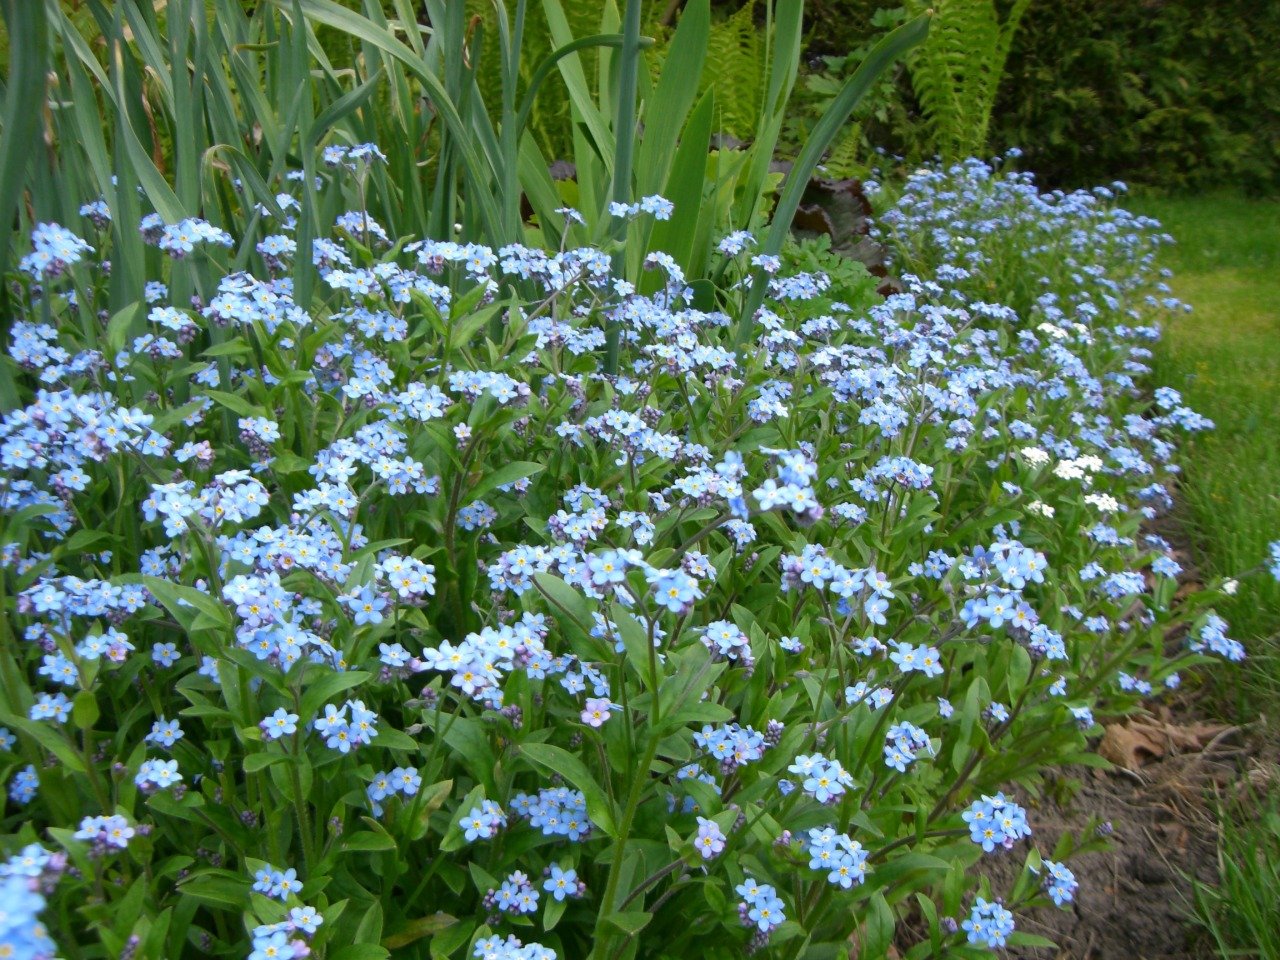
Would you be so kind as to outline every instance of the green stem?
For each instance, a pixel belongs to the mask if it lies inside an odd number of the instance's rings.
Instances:
[[[592,955],[598,957],[609,956],[607,947],[616,937],[605,928],[605,920],[614,910],[614,904],[622,871],[625,847],[638,806],[645,788],[649,782],[649,772],[658,747],[659,738],[656,729],[650,735],[643,761],[633,772],[634,778],[614,847],[610,870],[595,929],[596,948]]]
[[[636,112],[636,97],[640,54],[641,0],[627,0],[623,25],[623,42],[621,47],[616,119],[614,126],[615,156],[612,198],[619,203],[628,203],[632,189],[632,165],[637,121]],[[617,320],[611,320],[606,331],[606,353],[605,374],[616,375],[619,361],[620,327]],[[620,250],[614,256],[614,273],[621,276],[625,269],[625,253]],[[613,227],[615,237],[620,240],[625,237],[626,220],[616,217]]]

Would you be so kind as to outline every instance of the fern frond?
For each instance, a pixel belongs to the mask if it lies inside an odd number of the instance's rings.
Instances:
[[[994,0],[935,0],[931,5],[935,13],[929,37],[909,66],[912,82],[930,130],[930,145],[945,158],[956,158],[981,152],[985,147],[992,109],[1015,32],[1032,0],[1016,0],[1006,18],[1001,22]],[[910,0],[917,11],[925,9],[925,0]]]
[[[845,179],[859,175],[865,168],[865,164],[860,161],[862,146],[862,126],[856,122],[850,122],[832,147],[823,165],[825,171],[824,175],[832,179]]]

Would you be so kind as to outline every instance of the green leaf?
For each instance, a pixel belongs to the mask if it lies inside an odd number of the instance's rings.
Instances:
[[[357,832],[345,838],[342,843],[343,850],[350,852],[354,851],[381,852],[395,850],[397,846],[394,838],[385,833],[379,833],[371,830]]]
[[[685,122],[698,94],[711,27],[709,0],[691,0],[685,6],[665,57],[657,84],[646,106],[644,133],[638,154],[637,171],[637,194],[642,196],[660,192],[666,183]],[[696,164],[700,186],[705,175],[706,141]],[[669,193],[663,193],[669,199],[673,199]]]
[[[696,702],[682,709],[675,715],[662,717],[662,728],[664,733],[668,733],[673,729],[691,724],[722,724],[734,719],[735,713],[731,709],[720,704],[708,702]]]
[[[191,629],[197,613],[202,613],[224,630],[233,626],[231,614],[227,607],[214,598],[194,588],[155,577],[142,575],[126,575],[118,579],[122,583],[140,583],[146,587],[175,619],[187,629]]]
[[[370,904],[356,929],[353,939],[356,945],[370,945],[379,943],[382,937],[382,931],[384,920],[383,910],[380,902],[375,901]],[[378,947],[375,949],[384,950],[384,948]],[[381,955],[385,957],[385,951]]]
[[[625,610],[618,610],[613,614],[612,619],[622,639],[627,657],[628,664],[650,692],[655,692],[655,684],[660,682],[663,676],[651,677],[649,669],[652,647],[647,629],[635,617]]]
[[[468,771],[486,788],[495,790],[495,760],[486,727],[476,719],[455,716],[444,721],[443,740],[465,764]]]
[[[883,957],[892,943],[896,924],[893,912],[882,893],[877,891],[870,899],[864,923],[861,955],[868,957]]]
[[[81,529],[77,531],[61,545],[64,554],[86,553],[90,552],[104,544],[113,542],[117,539],[113,534],[100,530]]]
[[[557,65],[569,95],[571,106],[581,123],[581,133],[588,137],[594,156],[603,162],[608,176],[613,176],[614,142],[608,121],[592,96],[582,65],[581,57],[575,53],[557,60]],[[560,49],[575,42],[561,0],[543,0],[543,7],[552,40]]]
[[[610,802],[604,790],[578,758],[564,749],[550,744],[538,743],[520,744],[519,750],[536,765],[562,777],[584,793],[590,820],[608,836],[616,836],[616,828]]]
[[[1023,931],[1015,931],[1007,937],[1008,946],[1052,949],[1056,949],[1057,945],[1054,941],[1039,935],[1033,934]]]
[[[873,871],[876,884],[884,890],[896,883],[908,874],[917,871],[944,873],[950,869],[950,863],[937,857],[919,852],[910,852],[893,859]]]
[[[708,177],[708,149],[715,115],[714,90],[708,89],[697,104],[681,138],[670,166],[670,175],[661,194],[673,203],[672,218],[654,223],[650,247],[670,254],[691,276],[705,254],[698,246],[700,218],[715,216],[714,199],[709,211],[704,208],[703,199]]]
[[[85,773],[86,769],[83,760],[69,742],[61,736],[59,732],[45,722],[34,721],[8,714],[0,714],[0,724],[16,729],[21,733],[25,734],[52,753],[70,770],[77,773]]]
[[[429,949],[432,960],[437,960],[451,956],[470,939],[477,923],[473,920],[464,920],[454,925],[449,927],[431,939]]]
[[[505,486],[523,478],[535,475],[545,469],[545,464],[517,461],[505,464],[494,471],[482,477],[467,493],[465,499],[468,503],[481,497],[500,486]]]
[[[390,955],[388,948],[382,945],[367,943],[354,943],[343,947],[328,955],[334,960],[386,960]]]
[[[229,870],[192,876],[178,885],[178,889],[182,896],[217,906],[230,907],[236,910],[243,910],[249,903],[250,884],[247,880],[231,875]]]
[[[600,34],[576,39],[556,49],[541,61],[532,73],[516,115],[515,126],[518,133],[523,133],[540,87],[562,59],[581,50],[593,47],[606,47],[621,48],[624,39],[621,34]],[[645,37],[650,45],[652,40]]]
[[[138,322],[143,314],[144,304],[140,301],[131,304],[116,312],[108,322],[105,338],[108,351],[110,356],[114,356],[122,350],[130,334],[138,334],[142,332],[141,326]]]
[[[485,786],[477,785],[466,795],[456,809],[461,812],[461,816],[454,816],[450,817],[448,828],[439,845],[439,849],[445,852],[452,852],[462,848],[466,842],[464,830],[461,823],[461,819],[469,815],[472,810],[477,807],[485,796]]]
[[[254,353],[251,345],[246,339],[234,339],[211,347],[201,352],[200,356],[211,359],[219,358],[224,356],[231,357],[250,356]]]
[[[495,877],[474,861],[470,861],[467,866],[475,889],[482,894],[499,886],[499,883]]]
[[[274,764],[292,759],[289,755],[281,753],[261,752],[250,754],[244,758],[243,768],[246,773],[252,773],[260,771]]]
[[[787,176],[786,182],[773,214],[773,220],[761,248],[763,254],[776,255],[780,252],[805,189],[823,156],[844,127],[848,118],[882,73],[927,37],[931,14],[925,13],[894,30],[877,44],[837,95],[809,135],[804,146]],[[763,270],[757,269],[750,292],[743,307],[735,342],[739,349],[749,342],[756,312],[763,301],[769,280]]]
[[[653,918],[652,914],[642,911],[628,911],[624,912],[616,912],[606,915],[605,922],[628,934],[636,934],[646,927]]]
[[[409,70],[422,85],[431,104],[451,135],[450,143],[460,156],[463,169],[470,183],[469,201],[475,205],[493,243],[518,239],[502,236],[501,218],[491,184],[496,174],[496,158],[476,151],[477,139],[471,135],[471,127],[463,118],[455,101],[422,56],[399,40],[391,30],[379,27],[367,18],[330,0],[272,0],[278,7],[291,12],[295,2],[308,18],[335,28],[348,36],[356,37],[391,56]]]
[[[272,472],[279,476],[306,472],[313,462],[288,451],[284,451],[273,458],[271,466]]]
[[[568,906],[568,898],[560,900],[547,896],[542,925],[544,931],[550,931],[558,924]]]
[[[203,400],[195,400],[176,408],[170,409],[157,414],[152,423],[152,429],[159,433],[165,433],[185,419],[203,408],[204,404]]]
[[[415,751],[420,749],[421,745],[410,736],[401,730],[386,726],[380,726],[373,740],[376,745],[387,749],[405,751]]]
[[[399,949],[425,937],[433,937],[458,923],[458,918],[443,912],[437,913],[410,921],[396,933],[387,937],[381,944],[389,950]]]
[[[968,743],[982,708],[983,702],[989,698],[986,680],[980,676],[976,676],[971,682],[966,692],[965,699],[961,714],[961,742]]]
[[[444,780],[419,789],[422,795],[419,801],[418,822],[411,827],[411,839],[418,840],[425,836],[429,828],[431,814],[442,807],[452,794],[453,780]]]
[[[3,6],[9,42],[9,56],[1,128],[5,133],[0,139],[0,275],[5,275],[18,244],[11,243],[12,227],[18,220],[16,209],[21,198],[28,165],[38,154],[33,148],[42,126],[42,110],[36,106],[44,103],[47,84],[48,24],[43,4],[39,2],[9,2]],[[0,306],[4,306],[8,295],[6,291],[0,291]]]
[[[205,391],[205,395],[216,402],[242,417],[254,417],[263,415],[264,411],[239,395],[223,391],[210,389]]]
[[[75,698],[72,713],[73,722],[80,730],[90,730],[97,721],[100,715],[100,711],[94,691],[86,689],[79,692]]]
[[[343,672],[328,672],[319,679],[308,685],[301,701],[300,715],[305,718],[311,717],[318,713],[321,707],[337,695],[360,685],[372,678],[373,674],[367,671],[345,671]]]
[[[534,578],[535,584],[562,616],[566,617],[584,633],[589,634],[593,620],[589,603],[583,594],[571,587],[560,578],[547,574],[537,574]]]
[[[362,84],[331,103],[313,122],[308,132],[308,143],[313,150],[327,131],[341,120],[360,109],[378,88],[383,79],[385,69],[380,65]]]

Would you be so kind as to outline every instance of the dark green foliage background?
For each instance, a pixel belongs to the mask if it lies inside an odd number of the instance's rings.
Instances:
[[[1013,43],[991,125],[989,146],[994,152],[1016,145],[1027,153],[1022,163],[1051,185],[1078,186],[1119,178],[1144,185],[1186,190],[1224,183],[1264,194],[1280,191],[1280,4],[1266,0],[1034,0]],[[817,0],[812,6],[811,51],[838,55],[865,42],[873,12],[885,4],[870,0]],[[870,127],[870,141],[914,160],[921,159],[919,113],[905,75],[896,86],[897,105],[881,112],[887,121]]]
[[[1280,194],[1280,3],[1275,0],[1034,0],[1013,43],[993,115],[988,146],[993,153],[1015,145],[1025,150],[1024,166],[1036,171],[1046,186],[1083,186],[1115,179],[1174,191],[1227,185],[1255,193]],[[706,77],[717,86],[721,128],[739,136],[749,134],[751,107],[760,97],[759,49],[742,43],[743,7],[752,6],[756,21],[764,21],[761,0],[714,0],[713,48]],[[818,73],[831,69],[823,57],[844,57],[884,30],[871,24],[877,10],[894,5],[884,0],[809,0],[808,71]],[[898,70],[896,83],[886,84],[862,120],[862,163],[871,161],[865,145],[874,144],[916,163],[927,156],[925,127],[906,70]],[[554,77],[533,118],[535,134],[550,157],[567,154],[567,102]],[[599,30],[600,0],[564,0],[565,13],[581,35]],[[532,4],[527,38],[529,69],[550,49],[537,2]],[[649,64],[660,62],[664,30],[657,23],[669,3],[657,0],[646,4],[646,31],[660,39]],[[814,117],[796,116],[789,131],[793,153]],[[822,97],[807,97],[802,81],[795,104],[803,112],[808,98],[815,118]],[[330,50],[337,63],[349,59],[354,50]],[[475,13],[486,13],[489,4],[468,0]],[[836,64],[836,71],[850,72],[855,64]],[[357,10],[364,0],[341,0]]]
[[[1027,152],[1025,164],[1051,182],[1075,185],[1102,182],[1112,176],[1175,189],[1229,184],[1271,194],[1280,189],[1280,4],[1266,0],[1036,0],[1024,21],[1010,57],[992,125],[993,146],[1021,145]]]

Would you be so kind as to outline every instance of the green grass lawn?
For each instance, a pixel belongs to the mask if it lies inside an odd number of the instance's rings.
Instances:
[[[1178,493],[1178,512],[1202,578],[1233,576],[1260,564],[1269,541],[1280,538],[1280,202],[1223,195],[1172,199],[1136,198],[1130,202],[1136,210],[1160,219],[1179,244],[1165,253],[1164,262],[1175,271],[1173,292],[1195,309],[1170,321],[1157,354],[1155,382],[1176,387],[1194,409],[1216,421],[1217,429],[1196,439],[1183,450],[1184,477]],[[1220,841],[1222,872],[1219,888],[1197,887],[1195,913],[1220,957],[1280,958],[1280,809],[1273,800],[1228,804]],[[1264,570],[1244,579],[1234,600],[1220,610],[1232,625],[1231,635],[1245,643],[1251,657],[1244,667],[1215,671],[1211,683],[1227,719],[1248,723],[1266,717],[1273,731],[1280,725],[1280,586]]]
[[[1177,495],[1179,512],[1202,577],[1235,576],[1261,563],[1269,541],[1280,538],[1280,203],[1224,194],[1171,199],[1135,198],[1132,207],[1161,221],[1178,242],[1164,253],[1164,263],[1176,272],[1171,284],[1176,295],[1193,306],[1193,313],[1173,318],[1157,351],[1155,382],[1179,388],[1190,406],[1216,422],[1218,428],[1191,441],[1183,451],[1184,477]],[[1275,637],[1280,628],[1280,586],[1263,570],[1244,580],[1236,597],[1220,611],[1232,626],[1232,635],[1248,646],[1253,663],[1242,671],[1235,707],[1240,712],[1264,710],[1280,720],[1280,660]]]

